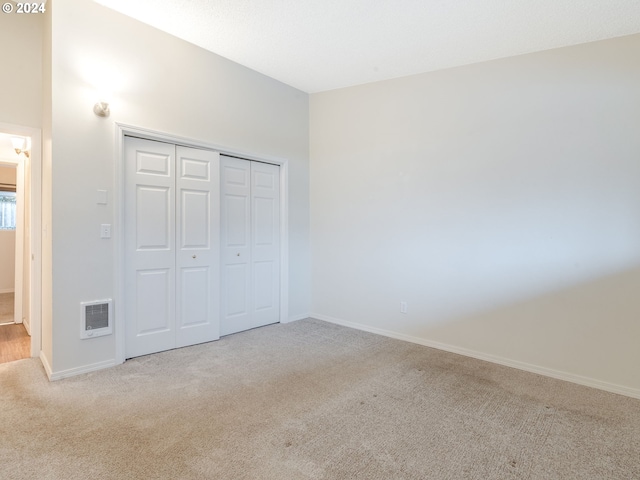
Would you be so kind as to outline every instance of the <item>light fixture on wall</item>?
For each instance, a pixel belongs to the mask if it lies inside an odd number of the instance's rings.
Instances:
[[[101,101],[94,105],[93,110],[96,115],[102,117],[108,117],[110,114],[109,103]]]
[[[14,149],[17,155],[24,154],[25,157],[30,158],[30,147],[28,144],[26,139],[22,137],[13,137],[12,142]]]

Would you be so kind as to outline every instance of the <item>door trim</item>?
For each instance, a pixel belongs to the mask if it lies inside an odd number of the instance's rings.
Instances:
[[[239,157],[250,160],[274,164],[280,166],[280,218],[280,323],[288,323],[289,288],[288,257],[288,160],[276,157],[264,155],[256,155],[252,153],[200,140],[175,135],[116,122],[115,126],[116,130],[115,135],[116,169],[113,188],[115,241],[114,246],[115,261],[114,266],[115,291],[114,305],[115,321],[114,319],[116,349],[115,356],[116,363],[121,364],[126,360],[125,345],[126,345],[124,300],[125,296],[124,285],[125,264],[124,257],[125,250],[124,245],[125,240],[124,235],[124,191],[125,171],[124,152],[125,136],[130,136],[173,144],[181,146],[213,150],[221,154]]]

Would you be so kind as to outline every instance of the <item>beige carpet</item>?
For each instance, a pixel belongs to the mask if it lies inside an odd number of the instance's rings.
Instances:
[[[4,479],[471,479],[640,479],[640,401],[314,320],[306,320],[287,325],[276,325],[234,335],[216,342],[135,359],[114,368],[49,384],[38,361],[29,359],[0,366],[0,476]]]

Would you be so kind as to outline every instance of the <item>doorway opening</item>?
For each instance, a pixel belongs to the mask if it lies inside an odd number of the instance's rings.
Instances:
[[[41,342],[40,260],[41,164],[40,131],[36,129],[0,123],[0,364],[39,355]]]
[[[0,159],[0,364],[30,357],[30,335],[23,321],[29,317],[28,308],[24,311],[24,298],[29,296],[28,289],[24,289],[24,240],[25,236],[24,199],[24,166],[18,154],[15,159],[10,160],[3,147]],[[22,147],[22,143],[30,141],[22,137],[10,138]]]

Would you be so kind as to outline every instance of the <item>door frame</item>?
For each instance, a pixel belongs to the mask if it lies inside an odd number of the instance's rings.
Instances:
[[[289,290],[288,257],[288,160],[271,156],[255,154],[201,140],[185,137],[116,122],[115,125],[116,131],[115,135],[116,169],[113,188],[115,244],[114,280],[115,279],[114,291],[116,295],[114,299],[114,327],[116,348],[115,357],[116,363],[123,363],[126,359],[125,310],[124,305],[125,291],[124,287],[125,263],[125,246],[124,223],[125,201],[124,196],[125,168],[125,136],[130,136],[173,144],[182,146],[212,150],[224,155],[236,156],[244,159],[274,164],[280,166],[280,214],[281,218],[280,227],[280,323],[288,323]]]
[[[42,337],[42,279],[43,275],[42,268],[42,235],[43,231],[42,216],[42,135],[40,129],[13,124],[0,122],[0,132],[11,135],[30,137],[31,141],[31,150],[29,159],[30,167],[30,178],[24,178],[24,182],[30,182],[30,239],[28,250],[23,253],[30,258],[29,303],[29,332],[31,336],[31,357],[39,357],[41,353]]]

